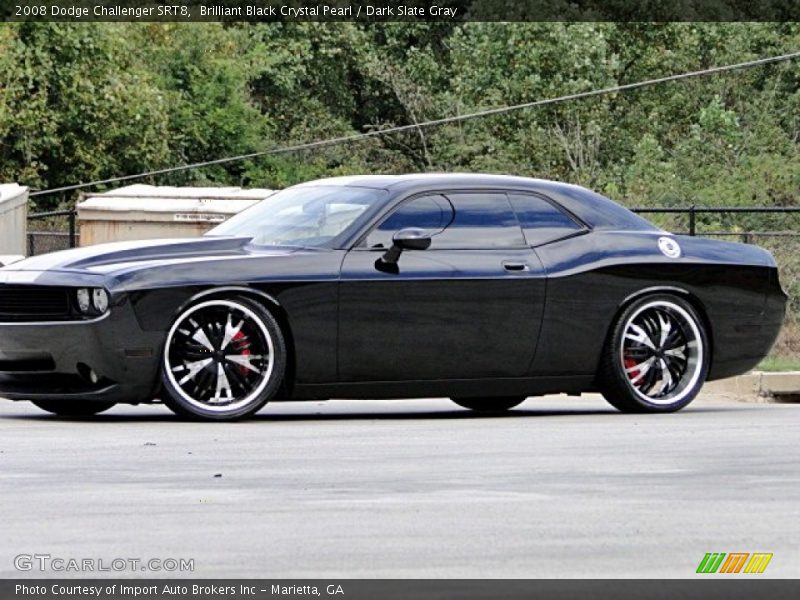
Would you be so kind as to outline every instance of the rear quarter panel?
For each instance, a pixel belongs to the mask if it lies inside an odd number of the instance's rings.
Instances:
[[[541,247],[536,249],[547,273],[547,294],[540,340],[533,368],[535,374],[586,374],[595,372],[610,328],[620,310],[626,303],[643,294],[667,291],[688,297],[705,321],[712,347],[712,358],[709,379],[717,379],[746,371],[756,364],[769,352],[783,321],[785,297],[777,281],[777,271],[771,255],[758,247],[685,236],[674,236],[658,232],[621,232],[596,230],[585,235]],[[668,258],[658,249],[658,238],[666,235],[679,242],[682,252],[679,258]]]

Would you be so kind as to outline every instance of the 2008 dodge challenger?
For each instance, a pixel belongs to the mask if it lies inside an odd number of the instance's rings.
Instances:
[[[285,189],[197,238],[105,244],[30,258],[0,269],[0,398],[31,401],[45,410],[64,415],[91,415],[117,404],[161,401],[183,416],[219,421],[252,415],[270,400],[446,396],[470,410],[505,411],[533,394],[599,392],[617,409],[629,412],[678,411],[694,399],[704,382],[746,372],[768,353],[781,327],[786,301],[772,255],[755,246],[669,234],[603,196],[573,185],[511,176],[433,175],[361,176],[318,180]]]

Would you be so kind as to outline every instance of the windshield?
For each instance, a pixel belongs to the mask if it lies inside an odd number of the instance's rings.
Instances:
[[[371,208],[379,206],[387,194],[385,190],[336,186],[311,186],[285,189],[233,217],[209,231],[206,235],[219,236],[242,236],[251,237],[253,243],[263,245],[285,245],[315,247],[325,246],[351,226]]]

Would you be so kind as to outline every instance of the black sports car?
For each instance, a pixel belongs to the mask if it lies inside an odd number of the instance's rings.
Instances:
[[[271,400],[445,396],[472,410],[507,410],[531,395],[600,391],[611,404],[623,411],[664,412],[681,409],[695,397],[705,381],[747,372],[767,354],[781,327],[786,300],[772,255],[759,247],[669,234],[601,195],[573,185],[510,176],[452,175],[363,176],[320,180],[288,188],[223,223],[201,238],[106,244],[30,258],[0,269],[0,397],[31,401],[45,410],[64,415],[95,414],[117,403],[143,403],[159,398],[178,414],[220,421],[251,415]]]

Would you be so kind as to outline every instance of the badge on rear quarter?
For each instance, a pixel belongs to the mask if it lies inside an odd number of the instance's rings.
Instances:
[[[670,258],[679,258],[681,255],[681,249],[677,241],[672,238],[666,237],[660,237],[658,240],[658,246],[660,251],[666,256]]]

